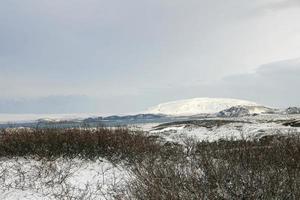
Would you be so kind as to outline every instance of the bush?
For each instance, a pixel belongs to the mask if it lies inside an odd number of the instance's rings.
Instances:
[[[275,136],[258,141],[221,141],[212,143],[204,142],[189,142],[185,149],[181,154],[174,155],[177,159],[166,159],[161,156],[157,156],[145,159],[143,162],[139,163],[133,173],[136,179],[128,185],[128,199],[225,199],[300,199],[300,141],[299,137],[290,138],[286,137],[280,138]]]
[[[92,159],[100,157],[113,161],[117,161],[124,160],[131,161],[135,159],[141,159],[146,154],[150,154],[159,151],[159,145],[139,131],[133,131],[126,128],[118,127],[120,128],[108,128],[86,129],[24,129],[6,130],[2,130],[0,134],[0,157],[30,156],[53,159],[59,157],[66,157],[70,158],[77,157]]]
[[[120,127],[121,128],[73,129],[28,129],[2,130],[0,134],[0,157],[10,157],[27,156],[40,158],[53,159],[60,157],[70,158],[79,157],[85,159],[105,158],[112,162],[121,162],[130,164],[127,169],[132,176],[126,187],[122,189],[115,199],[206,199],[211,200],[228,199],[300,199],[300,136],[266,136],[256,141],[249,141],[245,140],[235,141],[197,142],[191,139],[185,141],[184,145],[168,142],[163,144],[158,142],[157,138],[149,137],[142,132]]]

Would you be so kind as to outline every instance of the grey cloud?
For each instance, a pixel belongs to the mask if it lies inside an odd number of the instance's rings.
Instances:
[[[264,65],[257,69],[257,71],[253,73],[237,75],[225,78],[221,83],[226,91],[233,96],[238,97],[242,97],[255,100],[262,103],[272,106],[277,106],[281,107],[290,106],[300,106],[300,93],[298,92],[300,84],[300,59],[284,61]]]
[[[162,102],[187,98],[200,97],[219,97],[236,98],[249,100],[257,102],[267,106],[277,107],[300,106],[300,95],[299,91],[300,81],[300,59],[295,59],[271,63],[261,66],[251,73],[243,73],[225,77],[218,81],[209,83],[197,84],[184,85],[180,87],[176,86],[167,86],[143,88],[140,94],[129,94],[100,97],[76,96],[52,96],[41,98],[25,99],[14,100],[12,99],[0,100],[0,113],[83,113],[119,114],[124,113],[129,113],[142,111],[149,107]]]
[[[10,99],[11,103],[2,103],[2,112],[47,112],[85,111],[106,112],[110,110],[117,113],[141,110],[160,102],[198,96],[209,96],[249,98],[271,104],[284,104],[283,99],[276,98],[276,93],[272,84],[278,85],[279,74],[286,77],[282,82],[291,82],[291,73],[298,74],[297,70],[293,71],[280,69],[271,71],[264,67],[251,74],[244,74],[262,64],[299,56],[300,33],[299,12],[271,12],[267,15],[257,14],[254,10],[263,5],[282,7],[282,4],[297,6],[295,1],[277,1],[276,6],[273,0],[208,0],[154,0],[150,1],[132,0],[26,0],[0,1],[0,99]],[[243,75],[218,81],[223,77],[239,72]],[[72,107],[64,106],[60,109],[57,105],[71,105],[71,100],[78,103]],[[276,86],[281,90],[293,87],[284,83],[282,87]],[[272,91],[269,98],[262,89],[267,88]],[[265,82],[258,91],[256,81]],[[27,98],[22,102],[14,102],[15,98]],[[79,94],[87,95],[83,97],[65,97]],[[291,99],[286,99],[286,104],[293,103]],[[52,95],[56,95],[57,101],[55,104]],[[247,17],[249,13],[253,13],[254,17]],[[214,80],[215,84],[204,84]],[[249,91],[250,89],[257,90],[256,93]]]
[[[9,98],[5,99],[0,99],[0,113],[28,113],[33,114],[54,113],[52,114],[59,113],[81,113],[86,111],[91,112],[95,109],[97,105],[89,98],[84,96],[76,96],[52,96],[30,99],[24,99],[20,98],[12,99]]]
[[[278,8],[283,8],[296,6],[300,6],[300,1],[298,0],[285,0],[275,3],[271,4],[271,7]]]
[[[137,112],[143,110],[145,105],[142,103],[150,103],[146,100],[141,99],[145,96],[122,95],[111,97],[90,97],[82,95],[57,95],[55,96],[48,96],[36,98],[4,98],[0,99],[0,113],[18,114],[22,113],[31,114],[60,114],[83,113],[93,113],[101,115],[107,115],[129,113]]]
[[[268,3],[261,7],[261,8],[267,10],[265,9],[270,10],[268,9],[275,10],[282,10],[290,8],[296,8],[300,7],[300,1],[298,0],[282,0],[278,1],[273,1]]]
[[[194,85],[194,86],[179,88],[175,90],[168,90],[170,97],[174,99],[179,98],[208,96],[209,97],[218,97],[237,98],[251,100],[266,105],[266,106],[277,107],[300,106],[300,95],[299,91],[300,81],[300,59],[293,59],[284,61],[276,62],[260,66],[258,69],[251,73],[243,73],[225,77],[222,79],[213,83]]]

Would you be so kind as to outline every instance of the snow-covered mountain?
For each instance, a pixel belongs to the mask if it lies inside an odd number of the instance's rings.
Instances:
[[[178,116],[187,116],[201,114],[208,114],[217,113],[223,110],[228,109],[232,107],[244,106],[248,108],[250,113],[260,113],[265,112],[267,108],[256,103],[244,100],[224,98],[195,98],[183,100],[164,103],[151,108],[146,111],[146,113],[157,114],[171,115]]]

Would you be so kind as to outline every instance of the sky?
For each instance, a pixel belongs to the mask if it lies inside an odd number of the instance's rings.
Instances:
[[[300,0],[134,0],[0,0],[0,113],[90,113],[117,114],[138,112],[162,102],[197,97],[220,97],[244,99],[253,101],[272,107],[300,106],[300,93],[296,91],[300,85]]]

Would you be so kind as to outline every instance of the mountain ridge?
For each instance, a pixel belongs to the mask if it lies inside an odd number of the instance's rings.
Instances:
[[[160,114],[176,116],[188,116],[200,114],[211,114],[220,112],[220,111],[228,109],[232,107],[242,106],[251,107],[254,113],[260,113],[264,111],[260,108],[267,108],[257,103],[245,100],[236,99],[228,98],[210,98],[204,97],[206,98],[198,98],[186,99],[177,101],[173,101],[160,104],[156,106],[150,108],[144,113],[155,114]]]

